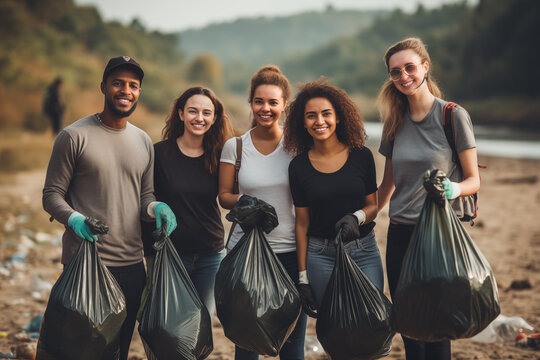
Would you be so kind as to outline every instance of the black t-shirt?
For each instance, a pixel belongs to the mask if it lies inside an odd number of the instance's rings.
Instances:
[[[218,186],[218,175],[209,175],[204,166],[204,155],[195,158],[184,155],[178,147],[175,139],[162,141],[155,144],[154,189],[156,199],[169,205],[176,216],[178,227],[171,235],[171,239],[179,254],[193,254],[206,255],[218,252],[224,248],[224,231],[219,208],[217,204]],[[155,253],[152,247],[153,241],[150,233],[155,229],[155,223],[143,223],[143,240],[145,247],[145,256]]]
[[[290,184],[294,205],[298,207],[309,207],[310,222],[307,235],[328,238],[335,238],[335,223],[346,214],[355,212],[365,206],[365,196],[374,193],[377,189],[375,167],[373,156],[368,148],[364,147],[360,149],[353,149],[349,154],[348,158],[343,167],[333,173],[321,173],[313,167],[306,152],[294,157],[289,166],[289,174]],[[371,222],[360,227],[361,237],[373,230],[375,223]]]

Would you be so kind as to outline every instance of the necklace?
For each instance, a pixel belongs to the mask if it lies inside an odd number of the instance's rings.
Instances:
[[[96,115],[97,119],[101,122],[100,123],[104,124],[101,118],[101,117],[100,113],[97,113]]]

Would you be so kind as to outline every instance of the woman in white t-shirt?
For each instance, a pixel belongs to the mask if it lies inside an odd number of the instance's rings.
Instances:
[[[271,247],[293,281],[298,284],[298,271],[296,250],[294,209],[289,186],[288,167],[292,158],[284,151],[282,141],[283,129],[278,123],[290,96],[290,83],[276,66],[269,65],[262,68],[251,78],[249,101],[253,115],[252,128],[242,135],[242,150],[241,165],[238,176],[239,194],[233,194],[233,188],[235,175],[236,149],[236,138],[231,138],[225,143],[221,156],[219,174],[219,202],[224,209],[231,209],[242,195],[249,195],[265,201],[275,208],[280,224],[266,236]],[[304,359],[304,342],[307,316],[302,312],[294,330],[280,352],[280,359]],[[232,249],[243,235],[242,229],[237,225],[227,244],[227,250]],[[258,359],[258,354],[236,347],[235,352],[235,359]]]

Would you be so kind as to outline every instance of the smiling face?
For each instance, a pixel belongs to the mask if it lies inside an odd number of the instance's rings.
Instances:
[[[127,117],[135,110],[141,90],[139,76],[131,70],[127,68],[119,68],[111,73],[101,85],[101,90],[105,97],[105,106],[114,114],[120,117]]]
[[[308,100],[305,106],[304,117],[304,126],[312,137],[314,141],[323,141],[336,136],[336,128],[339,121],[336,116],[335,110],[331,102],[325,98],[318,97]]]
[[[286,105],[283,96],[283,92],[280,86],[264,84],[258,86],[255,90],[252,102],[251,103],[251,108],[253,113],[254,119],[258,126],[271,127],[276,125]]]
[[[395,86],[399,91],[408,96],[413,95],[425,85],[424,79],[428,73],[429,67],[429,63],[426,61],[423,62],[419,55],[413,49],[408,49],[397,52],[388,59],[388,67],[390,71],[395,70],[401,70],[400,78],[392,79]],[[409,70],[416,68],[416,72]],[[406,73],[408,71],[415,74]]]
[[[184,134],[188,134],[198,136],[203,136],[211,127],[215,121],[215,112],[214,105],[208,96],[198,94],[192,96],[187,100],[183,110],[178,108],[178,113],[180,118],[184,123]]]

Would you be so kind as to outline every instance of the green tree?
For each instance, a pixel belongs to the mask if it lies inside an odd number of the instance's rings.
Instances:
[[[206,86],[220,88],[222,81],[222,70],[221,65],[217,58],[210,54],[203,53],[198,55],[192,62],[189,68],[188,73],[188,79],[193,82],[200,83]]]

